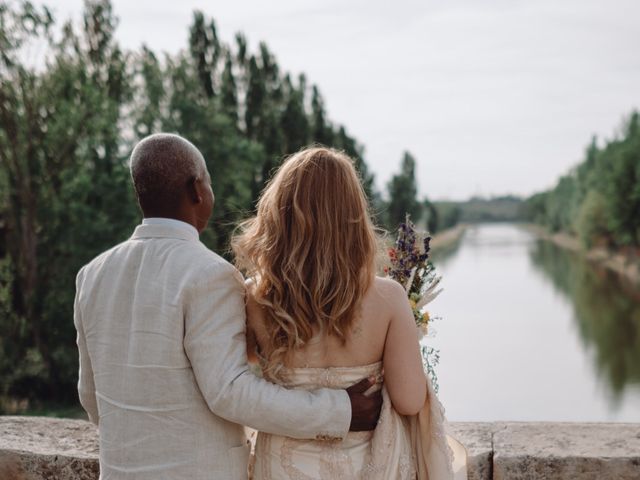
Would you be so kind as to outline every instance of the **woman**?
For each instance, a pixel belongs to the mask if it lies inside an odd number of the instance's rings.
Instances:
[[[284,163],[260,197],[256,216],[245,223],[232,242],[237,264],[248,276],[247,313],[249,352],[255,352],[266,378],[291,388],[314,389],[320,387],[344,388],[368,376],[375,376],[384,387],[384,403],[379,425],[374,432],[350,432],[344,440],[300,440],[260,433],[256,441],[254,479],[300,479],[377,478],[381,479],[452,478],[451,453],[444,440],[442,412],[423,371],[415,323],[403,287],[392,280],[375,276],[377,244],[374,228],[369,216],[366,198],[351,160],[344,154],[331,149],[315,147],[296,153]]]

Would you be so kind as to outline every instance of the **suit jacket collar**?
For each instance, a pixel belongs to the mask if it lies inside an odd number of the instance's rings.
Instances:
[[[154,224],[150,225],[142,224],[137,226],[131,238],[131,239],[154,238],[168,238],[179,239],[187,241],[199,241],[199,235],[194,231],[170,225],[160,225]]]

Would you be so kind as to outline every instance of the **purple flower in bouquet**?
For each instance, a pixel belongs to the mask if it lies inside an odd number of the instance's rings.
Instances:
[[[400,224],[394,247],[389,248],[388,253],[390,264],[385,271],[389,276],[403,285],[410,303],[420,338],[424,338],[428,333],[430,322],[434,320],[425,309],[425,306],[438,296],[442,290],[438,288],[441,278],[436,275],[434,266],[429,260],[430,245],[431,237],[424,233],[419,233],[407,215],[405,222]],[[421,345],[422,354],[425,367],[431,376],[436,393],[438,389],[437,378],[434,368],[439,360],[439,351],[427,346]]]

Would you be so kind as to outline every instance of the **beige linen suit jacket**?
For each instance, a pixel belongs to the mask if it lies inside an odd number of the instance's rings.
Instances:
[[[246,355],[244,289],[241,275],[234,267],[200,243],[196,231],[176,225],[139,225],[129,240],[105,252],[81,269],[77,277],[74,320],[80,357],[79,395],[82,405],[99,430],[101,479],[246,479],[249,449],[241,423],[262,431],[298,438],[345,437],[349,427],[351,414],[349,398],[345,391],[324,389],[313,392],[288,390],[258,378],[249,371]]]

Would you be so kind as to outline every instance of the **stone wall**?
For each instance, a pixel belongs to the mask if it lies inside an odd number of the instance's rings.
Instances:
[[[582,423],[455,423],[451,425],[454,434],[467,447],[469,455],[469,480],[554,480],[558,479],[585,480],[640,480],[640,424]],[[87,421],[36,417],[0,416],[0,480],[86,480],[98,478],[98,446],[95,427]]]
[[[58,419],[35,417],[0,416],[0,480],[29,480],[36,479],[59,480],[76,479],[80,480],[99,479],[97,430],[92,423],[82,420]]]
[[[536,423],[497,422],[493,423],[452,423],[452,430],[467,448],[469,456],[469,480],[565,480],[640,480],[640,424],[604,423]]]

